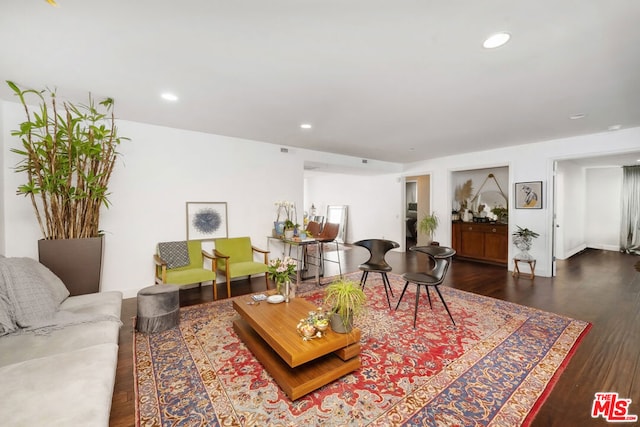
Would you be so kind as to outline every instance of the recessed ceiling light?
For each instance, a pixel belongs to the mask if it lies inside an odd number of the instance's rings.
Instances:
[[[490,36],[484,41],[483,46],[484,48],[491,49],[499,47],[505,44],[510,38],[510,34],[506,32],[500,32]]]
[[[178,98],[175,94],[169,93],[167,93],[169,92],[161,94],[161,96],[162,98],[168,101],[177,101],[178,99]]]
[[[622,127],[622,125],[618,124],[614,125],[612,125],[608,127],[608,130],[611,131],[616,131],[621,129]]]
[[[576,120],[581,119],[587,116],[583,113],[577,113],[579,114],[574,114],[569,117],[572,120]]]
[[[300,128],[305,129],[311,129],[312,127],[312,125],[308,123],[304,123],[300,125]]]

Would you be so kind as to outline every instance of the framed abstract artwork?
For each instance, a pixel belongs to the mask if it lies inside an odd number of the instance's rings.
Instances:
[[[515,183],[515,193],[514,197],[516,209],[542,209],[542,196],[543,198],[542,189],[542,181],[534,181],[532,182],[523,182]]]
[[[227,202],[186,202],[187,224],[187,240],[212,240],[218,238],[224,238],[228,237],[227,215]]]

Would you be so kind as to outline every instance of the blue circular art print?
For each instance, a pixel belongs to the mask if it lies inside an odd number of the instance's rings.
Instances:
[[[192,224],[195,229],[200,232],[204,234],[209,234],[213,233],[219,229],[221,225],[222,221],[221,215],[215,210],[211,208],[203,208],[194,214]]]

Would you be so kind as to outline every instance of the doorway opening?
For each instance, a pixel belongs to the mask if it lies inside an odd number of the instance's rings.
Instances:
[[[419,233],[419,229],[418,225],[420,218],[431,213],[430,200],[430,175],[418,175],[416,176],[409,176],[405,177],[405,193],[404,197],[405,203],[404,209],[405,217],[405,249],[418,245],[427,245],[429,237]]]

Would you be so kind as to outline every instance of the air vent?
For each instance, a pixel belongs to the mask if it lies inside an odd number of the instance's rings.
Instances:
[[[282,153],[287,153],[290,151],[286,148],[281,148],[280,151]]]
[[[366,159],[362,159],[362,163],[365,164],[369,163],[368,162],[368,160]]]

